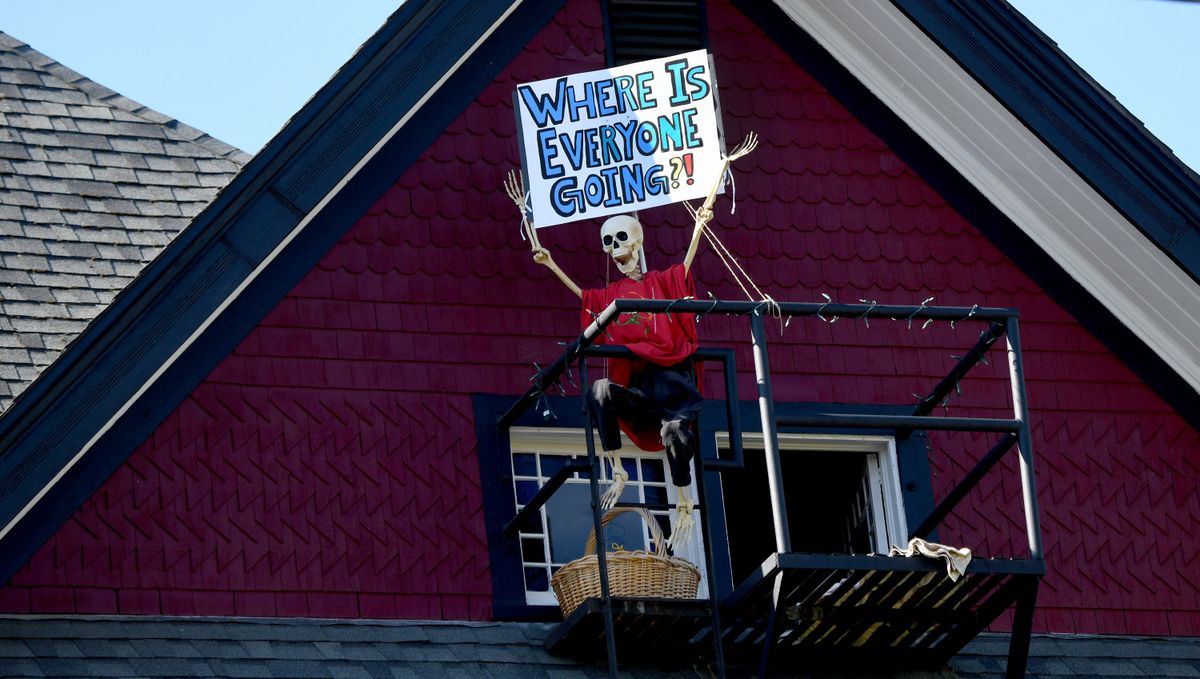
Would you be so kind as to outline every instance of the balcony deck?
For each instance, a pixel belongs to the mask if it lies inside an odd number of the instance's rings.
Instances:
[[[741,584],[721,605],[726,648],[732,657],[759,652],[764,638],[775,638],[772,656],[779,660],[794,656],[835,661],[849,656],[862,660],[865,651],[872,662],[931,667],[945,662],[1021,598],[1045,571],[1043,562],[1035,560],[974,559],[958,581],[951,580],[941,560],[902,557],[788,553],[771,555],[756,574]],[[769,630],[773,616],[775,629]]]

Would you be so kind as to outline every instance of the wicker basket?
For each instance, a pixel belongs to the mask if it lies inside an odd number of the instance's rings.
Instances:
[[[642,517],[651,531],[653,552],[646,550],[606,552],[611,596],[618,597],[659,598],[670,599],[695,599],[700,578],[699,570],[693,564],[681,558],[660,554],[665,540],[660,527],[646,509],[619,507],[606,512],[601,523],[606,526],[616,516],[626,513],[635,513]],[[596,550],[596,536],[593,530],[585,543],[584,556],[562,566],[552,577],[551,583],[565,618],[588,598],[601,597],[601,588]]]

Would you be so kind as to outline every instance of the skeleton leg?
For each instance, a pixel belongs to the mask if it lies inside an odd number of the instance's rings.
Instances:
[[[673,550],[679,550],[688,544],[691,540],[695,525],[693,516],[694,502],[690,497],[689,488],[682,486],[676,486],[678,497],[676,508],[676,516],[673,522],[670,537],[666,542],[666,546]]]
[[[598,432],[604,457],[608,460],[612,470],[612,483],[601,498],[601,508],[606,511],[614,507],[619,500],[629,478],[628,473],[624,470],[619,452],[621,445],[621,436],[617,421],[618,410],[623,410],[631,399],[631,395],[624,388],[605,378],[594,382],[590,393],[591,409]]]
[[[694,503],[690,496],[688,485],[679,485],[681,481],[689,484],[691,475],[688,466],[694,454],[693,447],[695,433],[691,430],[695,423],[691,420],[676,419],[665,422],[662,427],[661,434],[671,465],[672,478],[675,482],[677,494],[676,514],[670,537],[666,542],[666,546],[672,549],[678,549],[690,542],[694,526],[693,510]]]

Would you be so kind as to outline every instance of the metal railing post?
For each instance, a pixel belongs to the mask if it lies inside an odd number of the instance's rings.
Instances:
[[[776,541],[777,552],[782,553],[790,552],[791,545],[778,444],[774,404],[771,387],[763,318],[757,311],[749,315],[751,327],[755,368],[764,447]]]
[[[1030,559],[1042,559],[1043,555],[1034,470],[1034,459],[1023,370],[1018,323],[1015,317],[1006,320],[1006,338],[1014,417],[1021,425],[1017,433],[1023,499]]]
[[[589,484],[593,517],[593,527],[596,537],[596,550],[598,571],[601,588],[601,599],[606,636],[606,645],[609,675],[614,679],[618,676],[614,617],[607,564],[607,547],[606,532],[602,522],[599,485],[603,463],[596,452],[593,435],[591,402],[588,397],[591,387],[587,375],[586,357],[580,357],[579,366],[581,390],[585,420],[585,445],[591,467]]]

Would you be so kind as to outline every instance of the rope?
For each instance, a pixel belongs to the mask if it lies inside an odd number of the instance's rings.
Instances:
[[[706,222],[702,227],[702,232],[735,281],[750,301],[756,300],[743,282],[743,279],[765,305],[769,314],[780,320],[781,324],[781,335],[787,324],[783,319],[781,307],[775,299],[761,290],[729,250],[719,238],[710,228]]]

